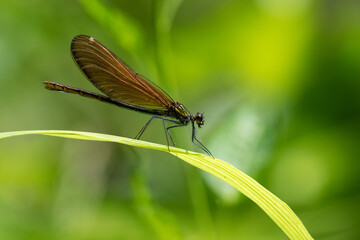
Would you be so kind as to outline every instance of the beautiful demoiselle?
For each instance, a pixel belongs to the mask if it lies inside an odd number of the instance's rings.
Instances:
[[[168,135],[173,145],[175,144],[171,135],[169,129],[188,125],[191,121],[192,127],[192,142],[202,149],[208,154],[212,156],[209,150],[196,138],[195,131],[195,123],[200,127],[205,124],[203,114],[198,113],[193,115],[180,103],[173,100],[166,92],[149,80],[135,72],[124,62],[99,42],[91,37],[83,35],[79,35],[72,40],[71,47],[71,52],[74,59],[79,68],[96,88],[106,95],[106,96],[81,89],[68,86],[53,82],[44,82],[45,87],[50,90],[72,93],[110,103],[122,107],[141,112],[153,115],[136,136],[135,139],[139,139],[153,119],[157,118],[163,121],[167,143],[169,147]],[[175,124],[167,127],[165,121]]]

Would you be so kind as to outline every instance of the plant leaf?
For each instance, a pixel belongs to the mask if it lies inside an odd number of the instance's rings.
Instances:
[[[207,172],[221,179],[237,189],[257,204],[284,232],[290,239],[313,239],[308,232],[300,220],[290,208],[290,207],[266,189],[253,179],[230,164],[224,161],[201,154],[174,147],[170,147],[170,153],[178,157],[186,162]],[[111,135],[87,132],[75,131],[47,130],[33,130],[31,131],[24,131],[6,132],[0,133],[0,139],[10,137],[32,134],[36,134],[53,136],[76,139],[99,141],[115,142],[127,145],[163,151],[168,151],[168,147],[160,144]]]

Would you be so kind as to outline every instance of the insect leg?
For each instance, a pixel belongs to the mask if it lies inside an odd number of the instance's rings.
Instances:
[[[204,151],[209,155],[214,158],[210,151],[196,138],[195,129],[195,127],[193,123],[192,125],[193,128],[192,133],[192,142]]]
[[[154,115],[154,117],[153,115],[147,123],[146,123],[135,137],[134,139],[138,139],[136,140],[140,139],[141,136],[146,129],[147,127],[155,117],[158,117]]]
[[[184,124],[179,121],[173,119],[167,118],[166,118],[159,116],[153,115],[150,119],[143,127],[135,137],[135,139],[140,139],[140,138],[148,126],[154,118],[157,118],[163,120],[164,127],[167,140],[168,146],[169,147],[168,135],[169,135],[172,142],[175,147],[175,145],[171,135],[168,130],[168,129],[165,124],[165,121],[168,121],[177,124],[176,126]]]
[[[168,134],[169,135],[172,142],[175,147],[175,142],[174,142],[170,133],[169,129],[177,127],[187,126],[186,125],[181,123],[180,121],[178,125],[171,126],[166,128],[168,129],[166,129]]]
[[[183,126],[184,124],[182,122],[175,120],[167,118],[163,118],[161,117],[159,118],[163,119],[164,125],[164,129],[166,134],[167,142],[168,140],[168,136],[169,136],[171,141],[173,145],[174,147],[175,145],[175,143],[168,129],[171,128],[178,126]],[[174,123],[178,124],[174,126],[166,127],[165,122],[165,121],[169,121],[173,123]],[[169,144],[168,142],[168,146],[169,148]]]
[[[167,143],[169,153],[170,152],[169,145],[168,134],[165,122],[165,119],[163,119],[162,118],[164,127]],[[172,143],[173,141],[171,135],[170,136]]]

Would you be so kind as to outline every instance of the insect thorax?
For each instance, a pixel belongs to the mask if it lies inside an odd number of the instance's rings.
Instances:
[[[180,120],[180,122],[184,123],[185,124],[189,123],[191,119],[191,115],[188,111],[183,105],[178,102],[174,102],[172,106],[169,109],[169,116],[173,117]]]

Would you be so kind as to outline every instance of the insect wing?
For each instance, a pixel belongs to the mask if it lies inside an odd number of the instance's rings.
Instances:
[[[129,66],[117,57],[109,50],[98,41],[91,37],[83,35],[79,35],[72,40],[71,47],[71,51],[74,59],[80,69],[92,83],[96,87],[107,96],[133,106],[153,109],[166,110],[174,102],[172,98],[160,88],[149,80],[133,71]]]

